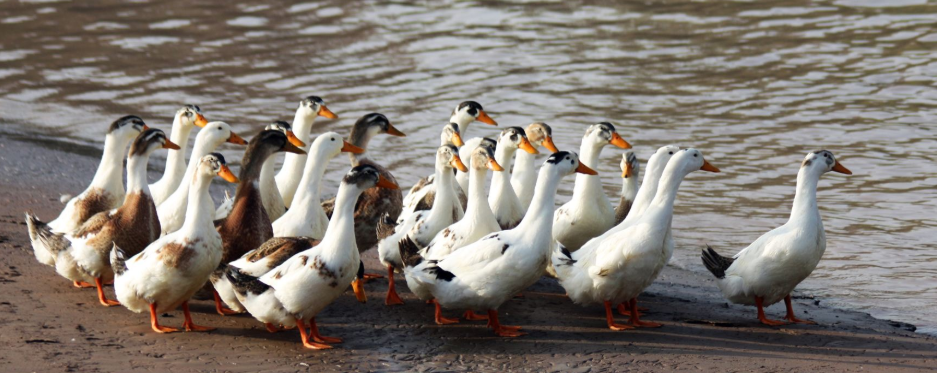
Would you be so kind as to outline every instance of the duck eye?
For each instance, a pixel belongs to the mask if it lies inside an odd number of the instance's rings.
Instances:
[[[698,153],[694,153],[694,157],[698,157]]]
[[[674,154],[672,150],[671,152],[670,150],[669,155],[673,155]]]
[[[222,127],[220,126],[217,127],[218,130],[222,130]]]
[[[331,138],[331,141],[335,141],[336,140],[333,136],[333,138]]]

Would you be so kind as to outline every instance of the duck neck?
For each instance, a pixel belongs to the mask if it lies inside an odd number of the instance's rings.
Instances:
[[[209,193],[209,188],[213,177],[209,175],[196,175],[190,186],[188,193],[188,202],[186,208],[185,219],[183,225],[180,229],[186,235],[196,234],[202,230],[210,230],[213,226],[213,218],[214,204]]]
[[[123,140],[112,134],[107,134],[105,141],[104,150],[101,161],[97,170],[91,183],[91,187],[105,190],[120,195],[124,193],[122,176],[123,168],[123,161],[127,146],[131,140]]]
[[[191,131],[193,126],[184,124],[181,115],[177,115],[174,120],[171,131],[170,140],[175,144],[179,145],[180,149],[175,151],[170,151],[167,155],[166,160],[166,164],[163,178],[167,178],[171,186],[178,186],[186,170],[185,154]]]
[[[795,195],[791,214],[789,222],[792,222],[801,219],[818,216],[819,214],[816,196],[817,188],[819,177],[810,173],[808,167],[802,167],[798,174]]]
[[[483,219],[488,220],[492,220],[496,218],[491,209],[485,194],[485,184],[487,168],[482,168],[478,169],[473,167],[469,172],[469,181],[468,200],[466,208],[466,212],[463,218],[470,222],[479,221]]]
[[[312,128],[317,115],[306,115],[303,108],[299,107],[296,112],[291,127],[296,137],[303,141],[306,145],[300,148],[304,150],[309,150],[309,139]],[[296,175],[301,171],[307,158],[307,154],[286,153],[283,164],[280,170],[288,175]]]
[[[127,194],[131,193],[140,192],[149,195],[150,193],[147,180],[147,166],[150,155],[149,152],[141,155],[134,155],[129,157],[127,163]]]
[[[339,188],[335,202],[335,209],[327,227],[326,232],[319,246],[324,247],[322,254],[330,258],[339,255],[348,255],[352,253],[357,253],[357,249],[354,237],[354,218],[356,202],[362,191],[357,186],[343,183]],[[347,252],[342,252],[339,248],[345,245],[350,245],[352,249]]]
[[[367,127],[362,128],[354,127],[349,137],[349,142],[354,145],[364,150],[361,154],[357,154],[350,152],[348,154],[353,167],[357,166],[361,160],[368,159],[367,147],[371,139],[374,135],[369,131]]]
[[[548,166],[543,166],[538,175],[538,181],[529,210],[519,224],[514,230],[526,234],[532,235],[531,240],[548,240],[552,239],[552,220],[554,212],[554,204],[558,182],[561,176],[555,172],[554,167]]]
[[[455,194],[453,185],[454,181],[454,173],[451,167],[437,166],[435,172],[435,183],[437,184],[435,190],[435,200],[426,220],[433,222],[434,221],[446,220],[447,215],[449,220],[452,220],[452,212],[451,208],[454,204]]]
[[[608,203],[602,190],[601,180],[598,175],[590,175],[577,173],[575,183],[573,195],[572,199],[584,199],[591,195],[597,198],[601,198]],[[602,148],[602,146],[584,141],[580,148],[580,156],[579,161],[592,169],[597,169],[597,166]]]
[[[535,166],[536,154],[531,154],[525,151],[520,151],[516,153],[515,162],[515,166],[513,170],[512,169],[512,174],[532,175]]]
[[[298,221],[311,221],[315,215],[313,213],[317,209],[321,209],[320,202],[320,198],[321,182],[328,165],[328,158],[319,156],[312,161],[306,162],[305,169],[294,199],[294,205],[296,209],[303,214]]]
[[[510,179],[511,173],[509,172],[513,164],[513,158],[517,149],[505,146],[499,146],[496,147],[495,155],[495,159],[502,167],[504,171],[494,173],[492,177],[491,192],[491,198],[493,198],[509,191],[514,194],[513,188],[510,183]]]
[[[636,198],[638,191],[637,175],[632,175],[626,178],[623,178],[623,183],[622,187],[621,196],[628,200],[633,202]]]
[[[672,213],[675,199],[680,185],[685,176],[685,173],[674,170],[668,173],[666,169],[661,180],[656,194],[653,200],[646,210],[644,215],[657,214],[652,216],[661,219],[666,219],[668,227]]]
[[[259,177],[261,190],[265,193],[276,191],[276,193],[279,193],[276,185],[275,174],[275,166],[276,156],[271,155],[262,165]]]
[[[655,160],[652,156],[647,165],[647,171],[635,197],[630,211],[625,220],[629,222],[641,214],[653,200],[657,193],[662,171],[657,169]]]

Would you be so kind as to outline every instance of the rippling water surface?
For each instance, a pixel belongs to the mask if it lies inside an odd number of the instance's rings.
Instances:
[[[24,133],[57,141],[97,143],[110,121],[126,113],[142,114],[149,124],[168,130],[174,110],[186,102],[200,105],[208,119],[227,121],[249,136],[273,119],[290,120],[301,95],[320,94],[341,120],[319,121],[314,133],[330,130],[346,133],[357,116],[380,110],[410,136],[403,138],[382,137],[372,142],[374,156],[391,167],[405,187],[430,172],[439,129],[457,102],[477,99],[501,125],[523,125],[536,120],[551,124],[560,149],[576,149],[585,127],[598,121],[612,121],[644,160],[659,146],[670,143],[699,148],[723,174],[690,176],[680,191],[674,225],[678,249],[673,264],[702,273],[697,251],[706,243],[726,252],[735,252],[788,217],[799,163],[809,150],[831,149],[855,175],[828,174],[821,182],[819,195],[829,246],[818,270],[799,287],[839,306],[866,310],[877,316],[916,323],[922,331],[937,332],[937,179],[935,129],[937,94],[937,5],[923,0],[759,1],[502,1],[402,3],[378,5],[341,1],[258,4],[254,1],[101,1],[0,0],[0,132]],[[621,150],[606,148],[600,167],[610,199],[620,189],[617,166]],[[334,162],[328,194],[346,167],[342,157]],[[469,135],[494,135],[498,129],[475,123]],[[563,186],[560,200],[568,199],[572,185]]]

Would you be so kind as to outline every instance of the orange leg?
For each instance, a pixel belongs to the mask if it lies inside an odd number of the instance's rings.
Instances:
[[[212,327],[201,326],[197,325],[192,321],[188,305],[188,301],[186,301],[181,304],[183,311],[185,320],[184,323],[184,327],[186,331],[194,331],[198,332],[203,331],[211,331],[217,328]]]
[[[607,324],[610,330],[620,331],[624,330],[633,329],[633,327],[628,325],[620,324],[615,323],[613,314],[612,310],[611,301],[605,301],[604,303],[606,312]]]
[[[772,326],[776,326],[785,325],[786,323],[782,321],[771,320],[766,317],[763,308],[763,297],[756,296],[755,300],[758,311],[757,315],[760,322],[766,325]]]
[[[267,331],[271,333],[275,333],[285,330],[277,327],[271,323],[266,323],[264,324]]]
[[[620,315],[626,316],[630,317],[631,313],[630,308],[630,304],[629,302],[626,302],[619,304],[617,308]],[[644,307],[638,307],[638,311],[641,312],[645,312],[649,310],[648,308]],[[643,316],[643,314],[642,314],[638,316]]]
[[[95,287],[95,285],[82,281],[73,281],[73,286],[76,288],[90,288]]]
[[[212,289],[213,293],[213,296],[217,313],[223,316],[229,315],[238,314],[238,312],[230,309],[225,306],[218,293],[215,289]]]
[[[299,329],[304,347],[317,350],[324,349],[330,349],[334,347],[327,344],[321,343],[311,342],[307,333],[307,328],[304,322],[300,319],[296,319],[297,328]]]
[[[328,337],[320,335],[316,323],[315,318],[312,318],[309,323],[310,333],[310,337],[312,337],[315,342],[324,343],[341,343],[344,341],[340,338],[332,337]]]
[[[383,278],[386,276],[384,276],[379,274],[371,273],[365,273],[363,277],[364,284],[372,280]]]
[[[658,328],[664,325],[659,323],[653,322],[648,322],[640,321],[640,313],[637,307],[637,298],[634,298],[629,301],[630,305],[631,315],[629,324],[634,327],[643,327]]]
[[[113,300],[109,300],[106,296],[103,290],[103,280],[99,277],[94,279],[96,284],[98,297],[101,304],[107,307],[118,305],[120,305],[119,301]]]
[[[388,266],[388,286],[387,295],[385,301],[385,305],[389,306],[394,305],[400,305],[404,303],[397,293],[395,288],[394,271],[393,266]]]
[[[498,336],[507,337],[518,337],[527,334],[519,331],[520,327],[507,326],[503,326],[499,323],[497,310],[488,310],[488,324]]]
[[[455,324],[460,321],[457,319],[447,318],[443,317],[440,304],[434,299],[430,300],[435,304],[435,323],[438,325],[444,325]]]
[[[477,314],[473,311],[472,310],[468,310],[464,312],[463,316],[466,320],[473,321],[489,320],[489,319],[488,315],[482,314]]]
[[[792,307],[792,300],[790,294],[784,298],[787,311],[787,316],[786,314],[785,319],[792,323],[799,323],[803,324],[816,325],[817,323],[813,321],[807,320],[802,320],[795,317],[795,313]]]
[[[155,332],[160,333],[169,333],[178,331],[178,329],[164,326],[160,326],[158,322],[156,309],[157,307],[155,303],[149,305],[151,322],[151,327]]]

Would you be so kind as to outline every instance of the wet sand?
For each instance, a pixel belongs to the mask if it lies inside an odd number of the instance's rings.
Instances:
[[[183,371],[434,371],[792,371],[910,371],[932,369],[937,363],[937,338],[913,333],[910,325],[874,319],[867,314],[827,308],[822,299],[795,298],[795,309],[805,318],[820,322],[819,326],[766,327],[756,323],[754,308],[726,304],[710,278],[669,267],[639,300],[650,309],[644,319],[664,323],[664,328],[614,332],[605,327],[604,312],[600,306],[582,307],[570,303],[555,280],[545,278],[500,309],[504,324],[519,325],[530,334],[516,339],[497,338],[478,321],[442,327],[432,323],[432,307],[418,301],[402,286],[403,306],[385,307],[382,302],[387,281],[377,280],[365,285],[370,302],[360,305],[349,292],[317,317],[322,334],[344,338],[345,342],[328,351],[303,350],[296,330],[272,334],[247,315],[220,317],[208,301],[193,301],[195,322],[219,328],[215,332],[159,335],[149,330],[148,317],[119,307],[105,308],[99,305],[92,289],[75,289],[49,267],[38,264],[32,254],[21,213],[29,210],[48,220],[61,210],[60,193],[78,193],[91,178],[98,161],[99,150],[32,142],[0,133],[0,333],[0,371]],[[181,311],[165,314],[161,320],[168,326],[182,326]],[[374,250],[366,254],[365,263],[370,272],[379,269]],[[783,303],[768,308],[770,318],[783,317]],[[447,311],[449,318],[459,313]]]

